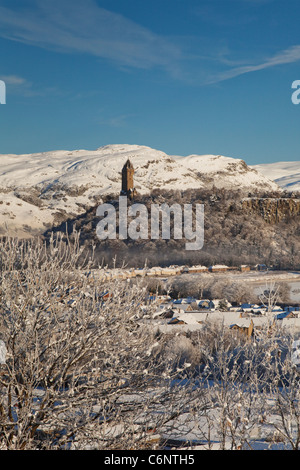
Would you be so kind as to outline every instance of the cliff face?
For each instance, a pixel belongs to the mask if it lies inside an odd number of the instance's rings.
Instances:
[[[241,201],[242,209],[246,211],[250,214],[259,214],[267,223],[274,224],[286,219],[289,217],[294,217],[300,215],[300,199],[284,198],[246,198]]]

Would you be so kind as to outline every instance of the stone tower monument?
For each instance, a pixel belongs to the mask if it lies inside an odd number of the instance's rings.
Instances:
[[[128,159],[124,166],[123,165],[122,174],[122,188],[120,193],[121,195],[125,195],[131,199],[133,198],[133,197],[136,193],[136,191],[134,187],[133,177],[134,173],[134,169],[132,164],[129,159]]]

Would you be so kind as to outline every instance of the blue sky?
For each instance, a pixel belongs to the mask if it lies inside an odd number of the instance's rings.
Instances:
[[[0,0],[0,79],[6,83],[6,105],[0,105],[0,153],[29,153],[60,149],[93,149],[110,144],[131,144],[146,145],[170,154],[184,155],[210,153],[242,158],[249,164],[300,160],[299,138],[300,106],[292,103],[292,82],[300,79],[300,0],[21,0]]]

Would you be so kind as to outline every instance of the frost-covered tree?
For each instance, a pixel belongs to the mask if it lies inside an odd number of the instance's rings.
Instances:
[[[0,248],[0,449],[122,449],[161,448],[168,442],[180,441],[190,446],[201,443],[206,448],[234,449],[255,447],[256,439],[263,438],[273,445],[278,438],[288,448],[299,448],[299,373],[292,363],[290,354],[291,338],[282,330],[256,332],[253,338],[248,339],[235,336],[222,324],[211,324],[209,320],[195,331],[186,335],[179,329],[170,336],[154,325],[151,309],[158,308],[155,304],[144,306],[144,283],[131,283],[124,280],[104,280],[105,269],[91,270],[75,235],[72,243],[58,237],[46,245],[39,241],[1,240]]]
[[[49,247],[40,242],[20,242],[10,239],[0,244],[0,335],[7,352],[0,374],[0,449],[122,448],[141,448],[151,444],[158,445],[158,441],[151,441],[151,432],[179,414],[186,403],[170,385],[172,377],[178,373],[172,364],[164,364],[155,352],[159,344],[142,308],[144,292],[138,285],[129,286],[127,281],[104,281],[101,277],[105,270],[90,271],[87,263],[82,269],[82,253],[76,240],[72,244],[61,239],[51,240]]]

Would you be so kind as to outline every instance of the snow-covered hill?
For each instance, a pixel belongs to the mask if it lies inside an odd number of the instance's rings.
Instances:
[[[300,161],[293,161],[289,162],[279,162],[267,164],[260,164],[251,167],[267,177],[277,183],[280,187],[289,191],[300,191]]]
[[[242,159],[235,159],[230,157],[211,155],[191,155],[184,157],[173,157],[179,163],[187,168],[196,172],[200,172],[205,187],[207,183],[213,184],[216,187],[230,189],[243,189],[247,191],[255,189],[278,190],[278,185],[269,179],[267,175],[264,176],[254,168],[249,167]]]
[[[83,212],[87,206],[93,205],[95,198],[108,193],[119,194],[121,187],[121,170],[128,157],[132,161],[135,171],[134,179],[137,192],[146,193],[155,188],[176,189],[223,187],[231,189],[243,189],[247,191],[255,189],[274,190],[278,189],[278,185],[252,168],[248,167],[243,160],[227,157],[210,155],[170,156],[160,151],[144,146],[126,145],[108,145],[95,150],[54,151],[34,154],[14,155],[0,155],[0,233],[13,233],[20,235],[43,231],[54,223]]]

